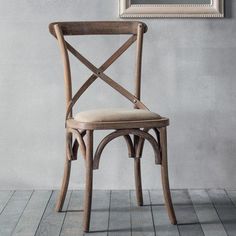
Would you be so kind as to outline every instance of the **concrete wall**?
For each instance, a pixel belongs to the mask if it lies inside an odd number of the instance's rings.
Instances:
[[[144,102],[152,110],[169,117],[171,122],[169,129],[169,161],[171,186],[174,188],[235,187],[236,179],[236,134],[236,90],[235,67],[236,55],[236,2],[231,0],[226,0],[226,19],[150,19],[142,20],[149,25],[149,31],[145,36],[143,66],[143,84],[142,97]],[[39,1],[21,0],[0,0],[0,108],[0,189],[58,188],[61,181],[64,159],[64,96],[62,70],[58,47],[55,40],[48,32],[48,24],[53,21],[84,20],[118,20],[118,1],[102,0],[43,0]],[[101,162],[100,170],[95,172],[95,188],[103,189],[110,188],[118,189],[133,188],[133,161],[127,158],[125,142],[121,139],[110,144],[105,150]],[[72,40],[81,51],[98,66],[126,39],[122,37],[81,38]],[[80,109],[93,108],[94,102],[104,108],[112,104],[116,106],[128,106],[127,102],[117,94],[111,99],[114,92],[101,81],[97,81],[82,99]],[[160,168],[154,165],[154,159],[151,147],[147,143],[143,159],[143,188],[160,188]],[[134,47],[107,72],[128,88],[132,88],[133,57]],[[83,160],[80,156],[78,161],[73,164],[70,188],[82,188],[84,180]],[[74,84],[79,86],[90,74],[85,67],[73,61]],[[103,132],[97,132],[95,144],[102,136]]]

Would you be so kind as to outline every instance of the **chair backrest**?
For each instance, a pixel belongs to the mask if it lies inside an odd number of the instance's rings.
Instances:
[[[136,108],[143,109],[147,109],[144,104],[140,101],[141,83],[141,66],[142,54],[143,34],[147,31],[147,27],[144,23],[135,21],[104,21],[94,22],[90,21],[88,22],[55,22],[50,24],[49,27],[50,33],[57,38],[59,45],[62,57],[64,69],[64,78],[67,110],[66,115],[66,119],[72,117],[72,108],[79,98],[85,91],[97,78],[101,79],[133,103]],[[70,44],[65,40],[64,36],[71,35],[114,35],[117,34],[128,34],[133,35],[98,68],[90,62]],[[135,82],[135,89],[134,94],[131,93],[108,76],[104,72],[107,68],[131,46],[137,40],[136,55]],[[71,53],[89,69],[90,69],[93,73],[72,97],[72,93],[71,72],[68,51]]]

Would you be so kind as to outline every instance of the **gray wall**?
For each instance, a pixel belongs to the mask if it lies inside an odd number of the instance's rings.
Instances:
[[[235,1],[226,0],[226,19],[146,19],[149,29],[144,42],[143,75],[143,101],[154,111],[170,117],[171,123],[169,130],[169,159],[171,187],[176,188],[189,187],[193,188],[212,187],[235,187],[236,179],[236,137],[235,133],[236,127],[236,82],[235,78],[236,68],[236,5]],[[0,47],[0,131],[0,189],[15,188],[19,189],[32,188],[58,188],[61,180],[64,160],[64,95],[61,63],[56,41],[48,32],[48,22],[63,20],[118,20],[118,1],[102,0],[69,0],[43,0],[39,1],[21,0],[0,0],[0,26],[1,30]],[[121,139],[113,142],[105,149],[100,168],[95,174],[95,188],[116,188],[124,189],[133,187],[133,161],[127,158],[125,142]],[[92,37],[88,40],[83,37],[73,41],[82,52],[98,66],[125,40],[124,36],[115,38]],[[81,110],[94,107],[94,102],[105,108],[111,103],[116,106],[129,105],[116,94],[111,100],[112,90],[98,80],[82,99]],[[154,165],[154,158],[151,148],[148,144],[144,150],[143,165],[143,180],[145,188],[160,188],[160,167]],[[132,63],[134,48],[107,72],[128,88],[132,88],[132,73],[134,68]],[[78,161],[73,163],[71,182],[71,188],[83,188],[84,162],[80,156]],[[90,73],[77,62],[73,62],[74,84],[79,85]],[[103,133],[98,132],[96,136],[96,144]],[[128,66],[127,71],[121,69]],[[90,96],[96,94],[95,99]]]

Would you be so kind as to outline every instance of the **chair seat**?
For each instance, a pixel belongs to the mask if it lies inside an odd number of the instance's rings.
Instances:
[[[71,128],[82,129],[120,129],[137,128],[141,128],[164,127],[169,125],[169,119],[161,116],[155,113],[146,110],[136,109],[131,109],[114,108],[110,109],[103,109],[89,110],[77,113],[74,118],[66,120],[66,126]]]
[[[113,108],[109,109],[102,109],[90,110],[77,113],[74,118],[76,121],[83,122],[116,122],[127,121],[154,120],[159,119],[162,117],[161,116],[153,112],[147,111],[149,110],[133,109]]]

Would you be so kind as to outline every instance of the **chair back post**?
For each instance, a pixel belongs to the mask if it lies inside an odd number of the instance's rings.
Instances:
[[[143,41],[144,25],[140,23],[139,22],[137,29],[137,39],[136,50],[136,54],[135,77],[135,96],[136,96],[138,100],[140,100],[141,92],[141,76],[142,58],[142,53]]]
[[[54,25],[55,35],[58,40],[58,42],[60,50],[63,63],[64,71],[64,81],[65,87],[66,105],[66,110],[68,107],[72,99],[72,90],[71,73],[70,64],[68,52],[65,42],[63,34],[59,25],[57,24]],[[72,117],[72,109],[71,109],[68,115],[68,119]]]

